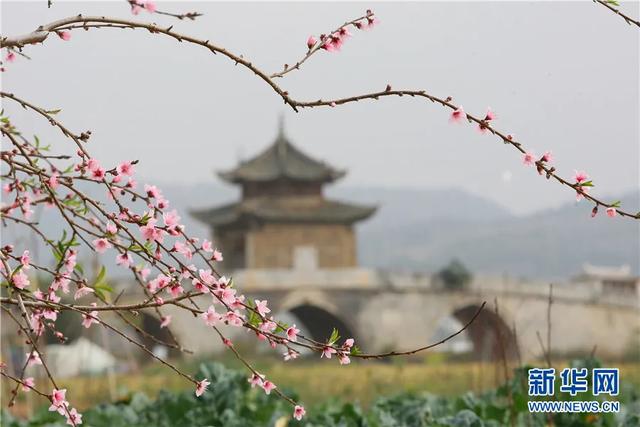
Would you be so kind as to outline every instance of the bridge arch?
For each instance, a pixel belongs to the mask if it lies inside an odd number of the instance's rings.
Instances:
[[[342,319],[338,316],[320,307],[310,304],[302,304],[289,309],[288,311],[296,318],[300,321],[301,325],[311,336],[314,340],[322,342],[328,340],[334,328],[338,330],[342,339],[355,338],[355,335],[351,327]]]
[[[140,315],[138,327],[143,333],[136,331],[140,342],[143,344],[155,354],[161,357],[174,356],[179,354],[178,350],[169,347],[162,344],[160,342],[173,343],[174,341],[170,332],[167,328],[161,327],[161,321],[153,314],[143,311],[138,314]]]
[[[329,338],[334,328],[338,330],[342,339],[352,338],[357,339],[355,329],[352,325],[351,319],[341,314],[340,309],[326,293],[316,290],[305,290],[289,293],[282,301],[278,311],[287,313],[299,322],[298,326],[300,327],[315,340],[320,342],[325,341]]]
[[[502,316],[494,311],[485,307],[471,324],[466,328],[465,333],[473,347],[471,351],[474,358],[481,360],[499,360],[503,358],[511,359],[517,356],[517,339],[513,331]],[[454,309],[452,315],[461,325],[465,325],[470,321],[480,308],[481,304],[471,303]]]

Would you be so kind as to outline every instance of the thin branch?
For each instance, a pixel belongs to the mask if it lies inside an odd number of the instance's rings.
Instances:
[[[596,3],[600,4],[619,16],[626,21],[626,23],[630,25],[634,25],[640,28],[640,21],[632,18],[628,16],[623,13],[618,9],[611,5],[618,5],[617,1],[615,2],[604,0],[592,0]]]

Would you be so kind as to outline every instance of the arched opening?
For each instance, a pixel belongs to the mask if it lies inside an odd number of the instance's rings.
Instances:
[[[471,350],[474,359],[487,361],[516,358],[517,353],[517,342],[513,332],[501,317],[494,311],[485,308],[468,327],[464,332],[474,347]],[[463,325],[468,323],[478,311],[480,307],[479,305],[471,305],[458,309],[453,313],[453,317]]]
[[[343,320],[324,309],[308,304],[303,304],[288,310],[292,317],[298,320],[303,329],[316,341],[323,342],[329,339],[334,328],[338,330],[341,337],[341,339],[356,338],[352,330]]]
[[[177,355],[177,350],[162,344],[163,343],[173,343],[174,341],[168,329],[161,327],[161,321],[154,316],[145,313],[141,313],[140,323],[138,326],[144,333],[138,331],[139,341],[143,344],[155,354],[160,357],[164,358]]]

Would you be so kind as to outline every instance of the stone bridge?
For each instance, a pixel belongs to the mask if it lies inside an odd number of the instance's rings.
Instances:
[[[296,321],[298,326],[317,340],[326,339],[335,326],[343,338],[354,337],[362,348],[370,352],[410,349],[436,341],[454,332],[471,319],[484,301],[486,308],[462,335],[438,349],[452,351],[471,351],[478,359],[489,360],[499,356],[501,351],[513,358],[519,350],[522,360],[531,360],[542,356],[539,333],[545,345],[548,327],[549,283],[524,281],[506,277],[476,277],[464,291],[446,291],[428,276],[393,274],[359,268],[309,271],[283,270],[241,270],[234,273],[234,281],[249,298],[267,299],[276,318]],[[554,284],[551,309],[551,349],[553,353],[566,355],[589,354],[595,346],[600,356],[619,357],[640,345],[640,293],[637,279],[632,279],[618,283],[604,280],[585,279]],[[186,347],[203,352],[220,350],[221,346],[205,325],[179,310],[174,310],[172,326]],[[233,339],[246,337],[244,330]]]

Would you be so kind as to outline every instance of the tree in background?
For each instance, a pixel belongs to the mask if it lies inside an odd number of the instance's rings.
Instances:
[[[466,268],[462,262],[457,259],[453,259],[450,263],[439,271],[436,276],[439,283],[441,283],[444,289],[453,291],[465,289],[468,286],[472,279],[472,273]]]

